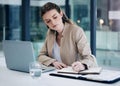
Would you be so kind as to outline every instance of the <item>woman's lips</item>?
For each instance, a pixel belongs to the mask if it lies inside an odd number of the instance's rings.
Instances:
[[[58,25],[54,25],[53,28],[54,28]]]

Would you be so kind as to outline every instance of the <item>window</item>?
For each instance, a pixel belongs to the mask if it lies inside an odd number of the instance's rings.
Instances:
[[[97,25],[96,36],[97,52],[96,56],[98,60],[98,63],[103,66],[118,68],[120,68],[120,62],[119,64],[120,58],[120,39],[119,41],[120,37],[120,17],[117,15],[120,15],[120,7],[119,3],[120,5],[120,0],[115,0],[117,1],[111,0],[97,0],[97,8],[98,12],[97,19],[97,23],[98,21]],[[115,13],[116,12],[118,13]]]

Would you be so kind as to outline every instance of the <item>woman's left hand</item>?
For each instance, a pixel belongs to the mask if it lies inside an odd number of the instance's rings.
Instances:
[[[85,70],[85,67],[81,62],[77,61],[72,64],[72,69],[77,72],[82,71],[80,70]]]

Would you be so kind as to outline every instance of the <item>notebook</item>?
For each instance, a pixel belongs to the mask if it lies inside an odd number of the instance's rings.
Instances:
[[[111,70],[103,69],[102,70],[100,74],[86,74],[84,75],[80,74],[76,74],[64,73],[60,73],[56,72],[50,73],[51,76],[55,76],[65,78],[73,79],[82,80],[96,82],[104,83],[109,84],[114,83],[118,81],[120,81],[120,71],[115,70]]]
[[[73,70],[71,66],[66,67],[68,68],[63,68],[59,70],[56,71],[59,73],[63,73],[76,74],[98,74],[102,71],[102,67],[96,67],[90,68],[87,70],[85,70],[77,72]]]
[[[34,50],[33,47],[32,42],[28,41],[21,41],[9,40],[5,40],[2,42],[3,48],[3,50],[4,54],[7,67],[8,69],[24,72],[29,72],[29,63],[35,61],[36,59],[34,54]],[[42,71],[45,72],[50,71],[56,69],[53,67],[47,67],[43,65],[42,66]]]

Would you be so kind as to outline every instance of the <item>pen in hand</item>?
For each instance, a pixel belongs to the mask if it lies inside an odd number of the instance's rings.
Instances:
[[[80,62],[76,61],[78,62],[74,62],[72,65],[72,69],[77,72],[84,70],[85,70],[85,69],[84,65]]]

